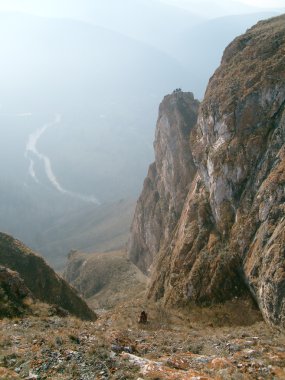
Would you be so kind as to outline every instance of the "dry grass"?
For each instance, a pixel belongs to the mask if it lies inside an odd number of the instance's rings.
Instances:
[[[138,298],[117,306],[103,315],[95,322],[83,322],[73,318],[61,318],[55,315],[50,315],[50,307],[43,304],[33,306],[35,316],[11,320],[3,319],[0,323],[2,333],[0,337],[0,374],[5,373],[5,379],[28,378],[29,373],[41,379],[82,379],[86,380],[103,379],[118,380],[139,379],[183,380],[201,376],[205,379],[283,379],[285,361],[284,350],[285,336],[267,327],[256,310],[252,309],[247,300],[234,300],[224,305],[218,305],[212,308],[195,308],[179,310],[165,309],[161,306]],[[143,308],[148,312],[149,322],[145,325],[137,324],[137,317]],[[252,318],[251,323],[238,323],[241,314],[246,314]],[[231,320],[222,318],[226,312]]]
[[[65,278],[81,293],[88,303],[94,309],[109,309],[122,302],[132,299],[145,291],[147,279],[133,263],[131,263],[125,251],[116,251],[114,252],[89,254],[77,252],[71,256],[65,273]]]

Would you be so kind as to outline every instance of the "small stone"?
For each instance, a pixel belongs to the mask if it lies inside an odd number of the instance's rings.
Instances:
[[[128,353],[132,353],[133,351],[131,347],[129,346],[127,346],[123,348],[123,351]]]
[[[237,352],[241,350],[241,347],[239,345],[235,344],[229,344],[228,342],[227,347],[230,352]]]
[[[251,355],[255,353],[256,351],[252,349],[248,349],[247,351],[246,349],[246,354]]]
[[[29,376],[25,379],[27,380],[31,380],[38,379],[38,375],[37,375],[30,371],[29,374]]]
[[[63,343],[63,341],[61,337],[57,336],[55,340],[57,345],[62,345]]]
[[[231,362],[228,360],[224,358],[214,358],[211,362],[211,367],[215,369],[219,369],[226,368],[230,366],[231,366]]]
[[[112,351],[117,352],[121,352],[122,351],[122,347],[118,345],[111,345],[111,347]]]

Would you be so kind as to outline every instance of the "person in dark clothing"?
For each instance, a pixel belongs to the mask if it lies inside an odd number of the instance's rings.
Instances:
[[[138,319],[138,323],[145,324],[147,323],[147,313],[144,311],[142,311]]]

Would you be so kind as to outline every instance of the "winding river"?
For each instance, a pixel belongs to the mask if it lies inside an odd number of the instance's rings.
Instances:
[[[56,125],[61,123],[61,115],[57,114],[52,122],[46,124],[39,128],[34,132],[30,134],[27,142],[25,152],[25,156],[29,161],[29,173],[32,178],[36,183],[40,182],[36,174],[35,167],[35,160],[39,160],[43,162],[45,173],[49,181],[54,188],[59,192],[79,199],[86,202],[90,202],[99,205],[100,201],[96,197],[92,196],[88,196],[81,194],[76,193],[65,188],[61,185],[53,171],[50,158],[39,151],[37,147],[37,143],[44,133],[50,128]]]

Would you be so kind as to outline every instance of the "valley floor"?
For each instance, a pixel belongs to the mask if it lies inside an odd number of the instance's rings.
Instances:
[[[62,318],[57,315],[51,315],[50,308],[41,305],[35,315],[19,319],[4,319],[0,321],[0,379],[80,379],[84,380],[103,379],[121,380],[126,379],[178,380],[235,379],[285,379],[285,338],[283,334],[270,328],[262,321],[259,313],[248,300],[235,300],[224,305],[205,309],[195,307],[186,311],[171,311],[156,305],[137,300],[116,306],[112,311],[103,313],[96,322],[83,322],[71,317]],[[137,318],[143,308],[148,312],[149,322],[145,325],[137,324]]]

